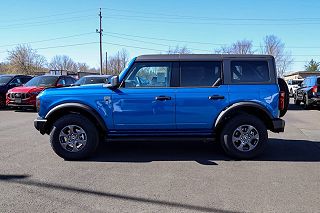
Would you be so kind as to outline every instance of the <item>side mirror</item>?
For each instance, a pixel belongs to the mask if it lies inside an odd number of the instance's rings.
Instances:
[[[119,85],[119,76],[113,76],[111,79],[110,83],[112,87],[118,87]]]
[[[64,86],[61,84],[58,84],[55,86],[59,88],[62,87]]]

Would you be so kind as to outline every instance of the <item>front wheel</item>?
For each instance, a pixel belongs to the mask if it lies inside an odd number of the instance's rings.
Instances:
[[[267,129],[264,123],[258,118],[254,116],[246,114],[242,114],[244,115],[239,115],[231,119],[226,123],[222,129],[220,136],[220,140],[223,148],[226,153],[232,157],[239,159],[250,159],[257,156],[263,152],[266,146],[268,139]]]
[[[54,122],[52,130],[50,134],[50,139],[51,145],[55,153],[59,156],[67,160],[78,160],[86,158],[93,154],[97,147],[99,143],[99,138],[97,129],[91,121],[85,117],[77,114],[69,114],[71,115],[66,115]]]

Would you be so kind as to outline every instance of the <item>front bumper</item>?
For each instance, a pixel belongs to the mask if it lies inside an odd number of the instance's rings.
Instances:
[[[35,119],[34,122],[34,126],[41,134],[45,134],[46,132],[46,126],[47,120],[41,117],[39,117]]]
[[[272,126],[271,131],[274,132],[278,133],[280,132],[284,132],[285,126],[285,121],[279,118],[275,118],[277,119],[273,119],[272,122]]]

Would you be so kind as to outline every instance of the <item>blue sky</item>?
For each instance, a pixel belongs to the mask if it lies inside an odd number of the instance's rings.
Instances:
[[[0,27],[0,61],[4,61],[7,56],[7,50],[14,48],[15,44],[32,42],[29,44],[50,61],[53,56],[64,54],[79,62],[85,62],[92,66],[99,67],[99,36],[94,32],[99,25],[98,20],[98,8],[102,6],[104,37],[103,49],[111,55],[122,48],[126,48],[132,58],[137,55],[165,52],[170,46],[185,45],[195,53],[208,53],[212,52],[223,44],[230,44],[237,40],[245,39],[253,40],[255,50],[260,50],[260,45],[264,36],[274,34],[285,42],[287,49],[292,54],[294,62],[289,71],[303,70],[305,63],[311,59],[320,60],[319,26],[320,22],[320,1],[314,0],[303,1],[299,0],[270,0],[266,1],[240,0],[186,0],[182,1],[164,0],[159,1],[141,0],[132,1],[116,0],[45,0],[41,1],[9,0],[1,0]]]

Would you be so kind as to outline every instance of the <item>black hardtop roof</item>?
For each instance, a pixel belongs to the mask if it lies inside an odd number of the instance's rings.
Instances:
[[[233,59],[237,58],[242,59],[273,59],[273,56],[269,55],[265,55],[247,54],[156,54],[152,55],[141,55],[136,58],[136,61],[209,61],[214,60]]]

